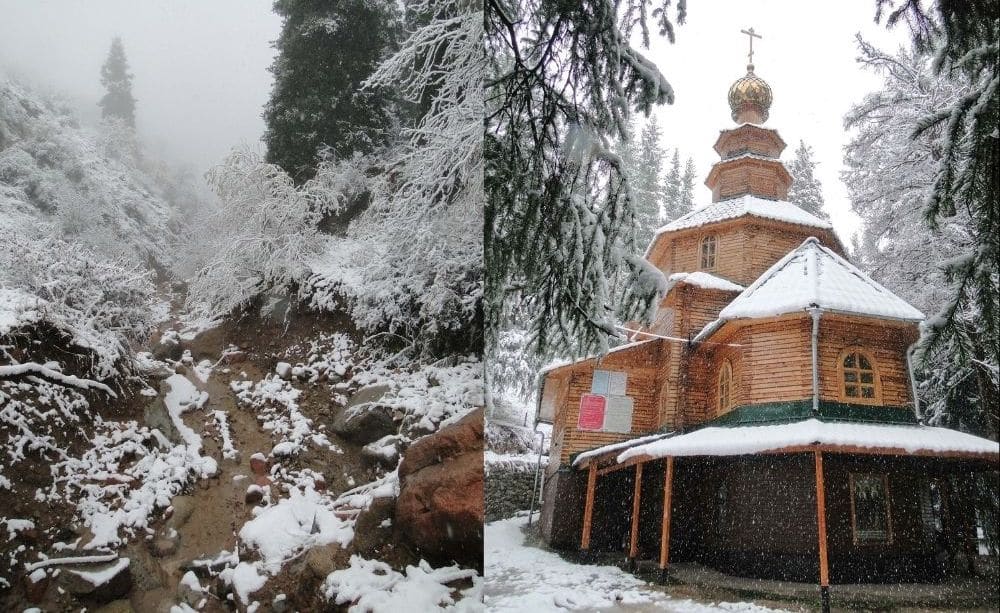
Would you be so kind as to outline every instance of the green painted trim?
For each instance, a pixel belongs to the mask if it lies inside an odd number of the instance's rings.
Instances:
[[[898,424],[914,425],[919,423],[910,407],[861,405],[830,401],[820,401],[818,414],[814,415],[812,411],[812,399],[804,400],[756,404],[737,407],[717,418],[698,425],[695,429],[713,426],[726,427],[798,421],[815,417],[825,421],[843,421],[867,423]]]

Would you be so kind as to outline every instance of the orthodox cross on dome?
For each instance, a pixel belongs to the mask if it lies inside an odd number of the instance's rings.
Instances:
[[[760,39],[763,37],[756,33],[753,27],[747,29],[741,30],[741,33],[748,35],[749,41],[749,51],[748,56],[749,60],[749,64],[752,68],[753,64],[753,39],[756,38]]]

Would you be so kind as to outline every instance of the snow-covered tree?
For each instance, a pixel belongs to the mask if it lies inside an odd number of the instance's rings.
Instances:
[[[309,273],[306,261],[320,249],[317,226],[322,212],[311,196],[297,189],[290,177],[277,165],[265,163],[256,153],[244,148],[233,151],[223,164],[210,171],[208,178],[219,198],[220,209],[209,214],[194,226],[197,230],[188,243],[188,253],[179,270],[190,271],[188,305],[194,314],[211,319],[224,317],[267,291],[285,291],[306,279]]]
[[[361,88],[362,82],[370,76],[394,45],[397,16],[396,3],[389,0],[344,0],[336,3],[314,0],[276,0],[273,10],[283,18],[282,30],[275,44],[278,54],[270,70],[274,76],[273,90],[265,109],[267,161],[279,165],[300,184],[312,176],[318,163],[317,152],[325,147],[339,159],[348,158],[356,152],[370,152],[386,142],[392,122],[390,94],[383,88]]]
[[[788,200],[808,212],[822,219],[830,219],[824,209],[824,201],[821,182],[815,175],[816,163],[813,158],[813,148],[801,140],[795,151],[794,158],[788,165],[788,169],[793,178],[793,182],[788,193]]]
[[[669,167],[665,175],[663,183],[664,204],[662,222],[668,222],[678,218],[686,212],[682,206],[683,182],[679,150],[675,148]]]
[[[482,14],[469,0],[413,1],[407,8],[424,16],[414,21],[424,24],[410,34],[397,52],[385,60],[365,83],[365,88],[393,87],[410,103],[420,103],[428,110],[411,125],[402,126],[402,141],[377,157],[375,176],[365,184],[372,204],[349,226],[346,245],[330,245],[322,271],[309,284],[317,289],[311,299],[315,305],[328,304],[336,294],[347,296],[354,319],[362,329],[389,331],[405,337],[425,352],[480,351],[482,339],[482,222],[483,218],[482,81],[483,77]],[[316,178],[304,186],[321,201],[344,174],[344,166],[328,162],[320,165]]]
[[[694,192],[696,184],[696,171],[694,162],[692,158],[688,157],[686,162],[684,171],[681,179],[680,200],[680,204],[679,208],[681,215],[686,214],[694,209]]]
[[[108,56],[100,71],[101,83],[107,91],[99,102],[102,112],[102,117],[122,120],[128,126],[134,128],[135,122],[135,99],[132,94],[132,81],[133,75],[129,73],[127,60],[122,42],[119,37],[115,37],[112,41]]]
[[[487,329],[491,335],[500,329],[507,308],[516,304],[528,309],[533,346],[543,350],[564,348],[576,352],[607,349],[609,337],[617,336],[616,321],[650,315],[665,284],[662,275],[637,255],[634,236],[635,210],[619,156],[612,151],[611,144],[624,138],[632,111],[648,115],[654,106],[673,101],[672,89],[653,62],[643,56],[631,40],[648,47],[650,26],[655,25],[661,35],[674,39],[668,1],[630,0],[619,3],[595,0],[568,3],[545,0],[488,0],[485,5],[487,72],[486,146],[486,235]],[[677,5],[677,20],[685,19],[684,2]]]
[[[983,334],[971,342],[986,355],[978,388],[984,392],[982,399],[994,437],[1000,428],[1000,397],[996,394],[1000,353],[1000,223],[1000,159],[998,143],[1000,128],[1000,26],[996,3],[991,0],[971,0],[958,6],[950,0],[936,0],[927,3],[878,0],[877,19],[884,18],[889,27],[905,20],[917,49],[931,53],[933,74],[937,79],[963,78],[969,89],[936,111],[919,118],[911,128],[915,140],[926,134],[939,136],[933,183],[922,214],[933,229],[965,213],[970,221],[970,239],[945,263],[944,272],[952,287],[952,296],[925,326],[922,352],[926,355],[946,344],[953,361],[980,360],[965,350],[961,341],[964,313],[969,313]]]
[[[844,179],[855,211],[862,217],[863,228],[856,250],[862,262],[880,281],[928,314],[936,313],[954,303],[956,287],[949,277],[948,264],[975,238],[976,227],[966,208],[932,226],[923,218],[928,199],[932,195],[945,132],[940,126],[914,135],[914,126],[923,118],[946,109],[972,89],[963,75],[935,75],[929,54],[917,51],[886,54],[860,40],[861,62],[884,77],[884,86],[853,107],[844,122],[855,133],[846,150]],[[996,416],[989,415],[997,399],[997,362],[990,350],[997,341],[988,322],[982,320],[974,303],[966,302],[955,311],[951,334],[932,344],[926,335],[921,344],[921,394],[926,416],[931,422],[989,435]]]
[[[661,179],[664,153],[660,143],[661,136],[659,127],[654,118],[650,118],[645,123],[636,142],[630,127],[629,139],[622,147],[621,154],[624,168],[629,181],[637,226],[636,243],[638,248],[644,249],[659,226],[662,218],[662,205],[663,195]]]

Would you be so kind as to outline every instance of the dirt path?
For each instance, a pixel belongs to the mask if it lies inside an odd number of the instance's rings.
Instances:
[[[162,588],[151,590],[136,590],[131,599],[135,611],[166,612],[178,601],[177,586],[186,570],[184,566],[194,559],[212,558],[224,551],[233,551],[240,526],[251,517],[252,506],[244,502],[246,489],[253,480],[249,457],[257,452],[267,453],[271,446],[271,436],[261,429],[252,413],[239,407],[229,385],[233,372],[227,374],[217,367],[204,383],[187,368],[185,375],[197,388],[210,394],[204,409],[187,413],[182,417],[187,425],[201,434],[204,446],[203,454],[214,458],[220,467],[216,476],[197,482],[192,491],[173,499],[173,516],[166,520],[157,532],[153,545],[154,551],[160,542],[166,551],[168,542],[176,543],[175,551],[155,560],[161,571]],[[223,458],[221,439],[213,415],[214,410],[226,413],[232,444],[240,454],[236,459]],[[241,364],[238,370],[244,372],[254,381],[263,375],[251,364]],[[208,602],[204,611],[225,610]]]

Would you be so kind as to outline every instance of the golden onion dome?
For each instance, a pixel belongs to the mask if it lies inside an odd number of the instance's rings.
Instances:
[[[765,81],[754,74],[754,64],[747,65],[748,73],[733,84],[729,91],[728,98],[733,120],[739,123],[753,123],[758,124],[766,121],[773,98],[771,89]]]

